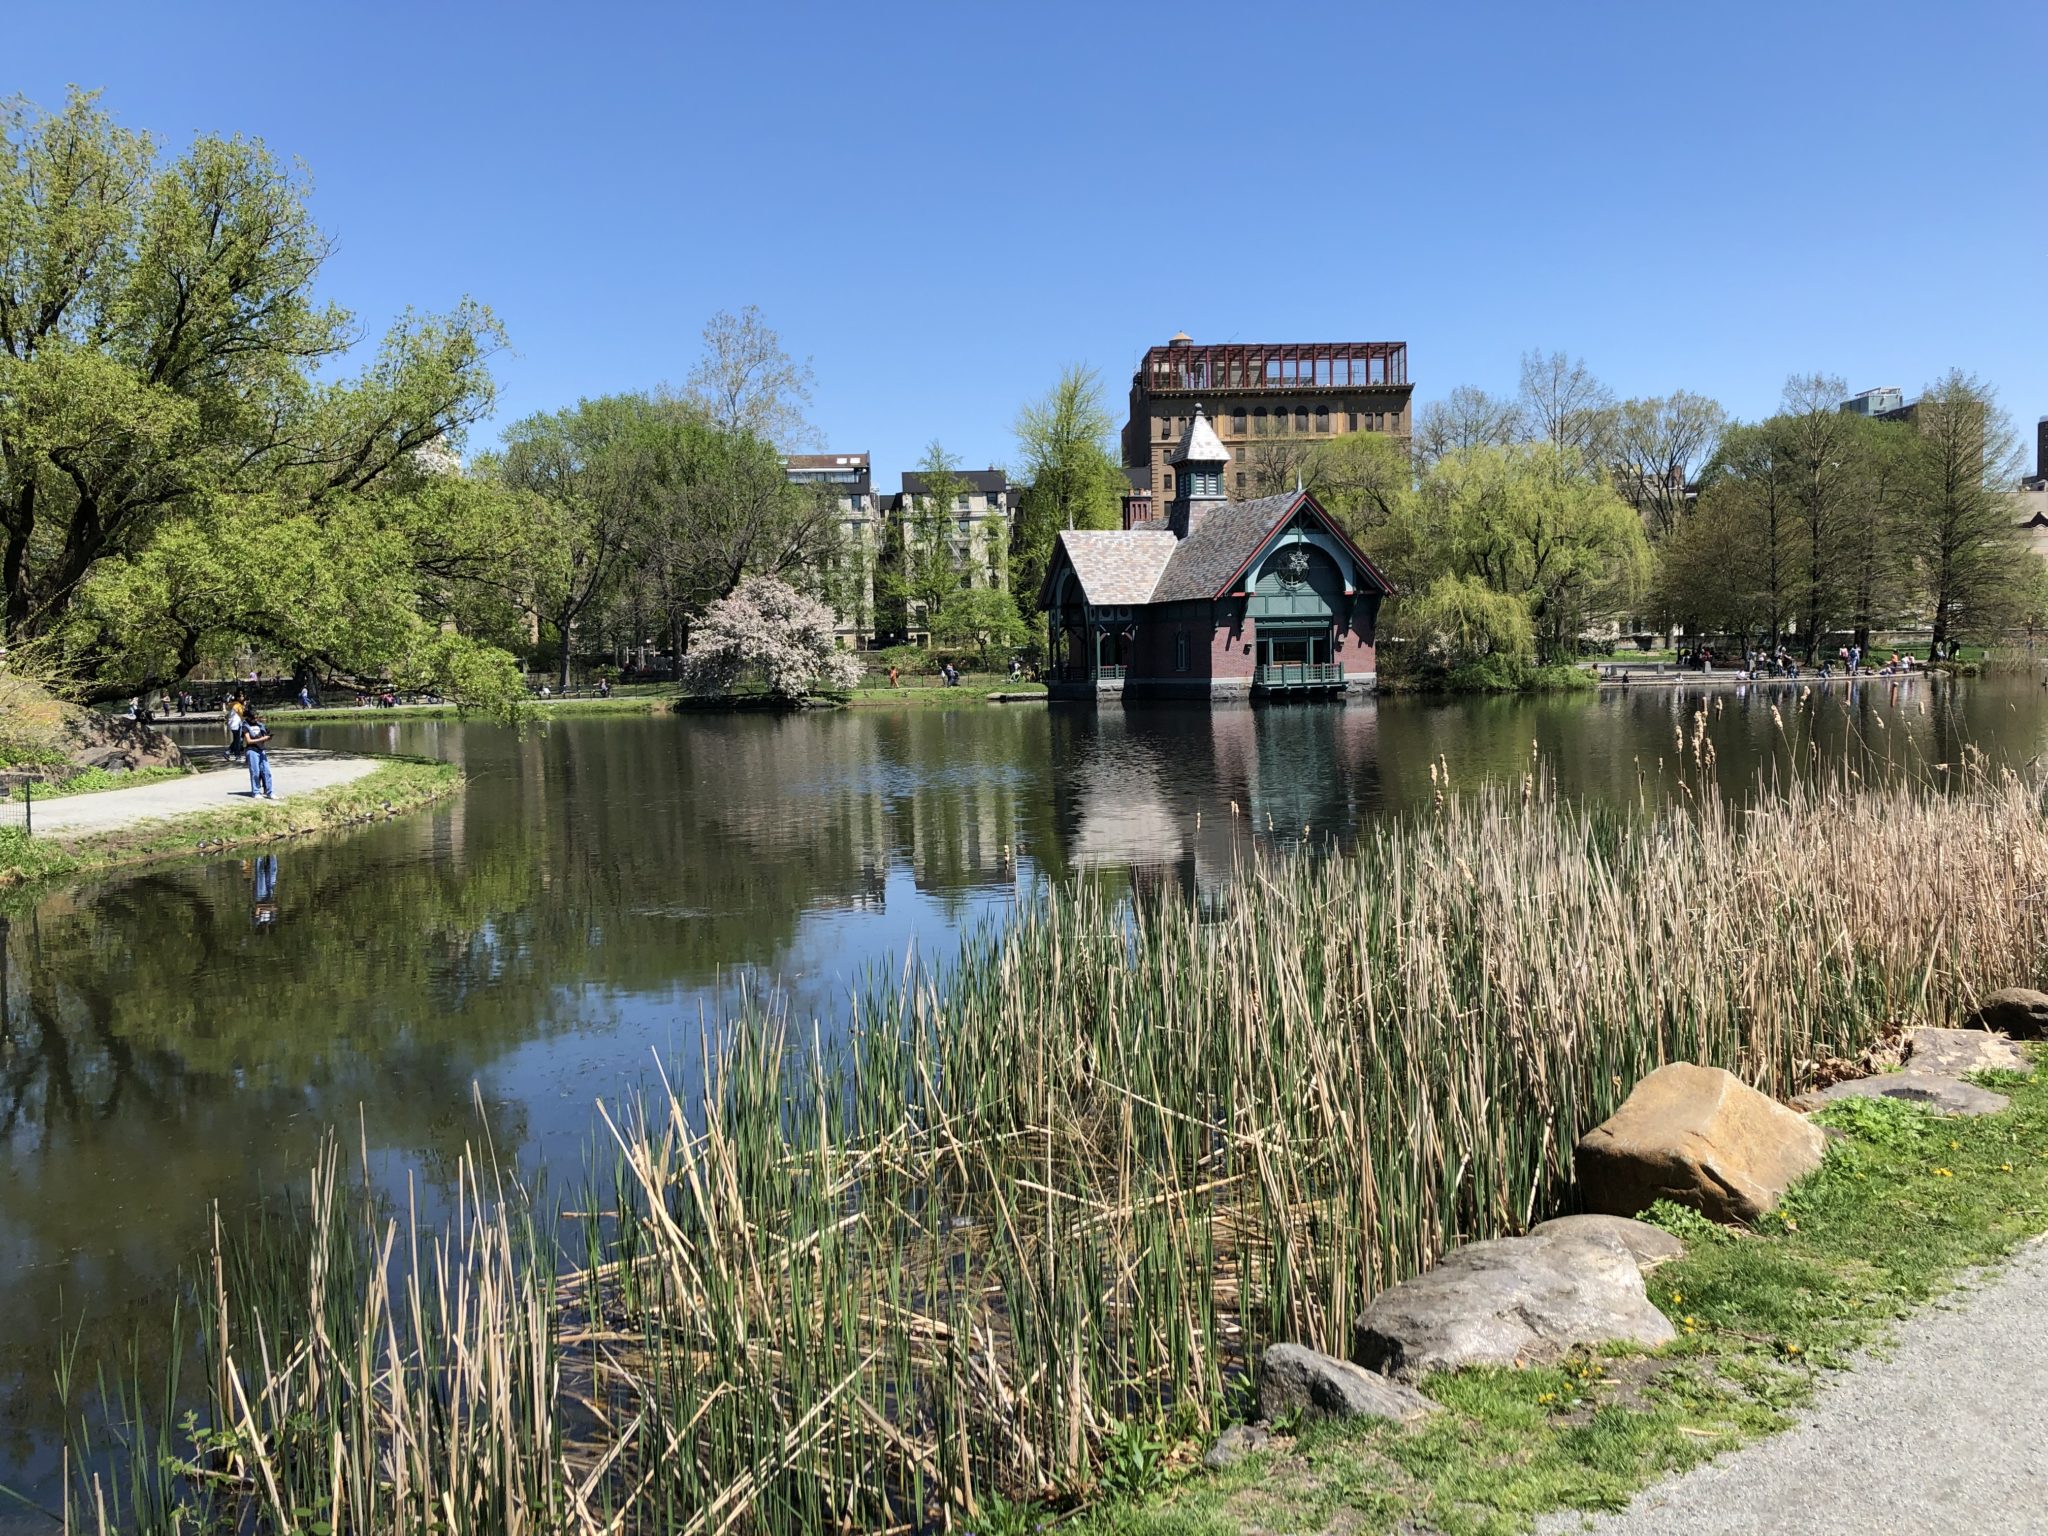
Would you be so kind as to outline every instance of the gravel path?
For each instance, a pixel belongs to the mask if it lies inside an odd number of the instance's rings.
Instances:
[[[1538,1527],[1545,1536],[1758,1536],[1768,1532],[1804,1536],[1955,1536],[1959,1533],[2048,1533],[2048,1242],[2044,1238],[1975,1287],[1905,1321],[1891,1358],[1868,1361],[1832,1380],[1794,1428],[1643,1493],[1619,1516],[1552,1516]]]
[[[33,807],[33,827],[38,835],[87,835],[251,802],[247,770],[236,765],[135,787],[37,801]],[[286,748],[271,753],[274,786],[279,801],[362,778],[380,765],[377,759]],[[29,808],[16,797],[0,803],[0,826],[21,826]]]

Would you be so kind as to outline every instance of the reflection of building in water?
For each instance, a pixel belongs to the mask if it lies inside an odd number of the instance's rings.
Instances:
[[[1054,782],[1067,856],[1080,869],[1128,871],[1137,889],[1174,884],[1186,895],[1210,900],[1229,888],[1253,845],[1322,847],[1332,838],[1347,841],[1376,811],[1382,798],[1376,753],[1377,711],[1368,705],[1270,709],[1235,706],[1200,712],[1134,709],[1084,717],[1055,758]]]

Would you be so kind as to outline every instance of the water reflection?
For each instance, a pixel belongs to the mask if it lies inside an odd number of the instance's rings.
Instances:
[[[1644,690],[1624,696],[1229,709],[982,709],[728,717],[568,720],[532,733],[397,718],[277,733],[317,745],[441,755],[467,768],[469,792],[439,809],[350,834],[68,886],[0,913],[0,1397],[0,1482],[23,1476],[52,1419],[51,1368],[60,1327],[82,1328],[83,1360],[123,1347],[204,1239],[212,1201],[232,1220],[298,1179],[328,1126],[342,1126],[394,1188],[416,1169],[429,1199],[464,1147],[482,1134],[526,1167],[577,1165],[596,1100],[643,1076],[655,1056],[691,1063],[700,1022],[746,989],[772,992],[800,1018],[835,1019],[863,969],[943,956],[963,926],[998,916],[1040,877],[1218,894],[1251,842],[1342,844],[1383,817],[1429,806],[1433,768],[1456,789],[1515,780],[1541,762],[1567,793],[1629,805],[1673,793],[1682,769],[1743,791],[1758,770],[1937,773],[1972,744],[2014,764],[2039,755],[2048,714],[2041,688],[1987,684],[1938,693],[1926,683],[1805,695],[1786,689]]]

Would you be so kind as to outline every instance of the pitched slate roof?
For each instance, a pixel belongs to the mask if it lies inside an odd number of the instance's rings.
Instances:
[[[1151,602],[1161,576],[1174,556],[1181,542],[1168,530],[1135,529],[1126,531],[1066,530],[1059,535],[1060,544],[1083,589],[1087,602],[1095,606],[1131,606]]]
[[[1185,540],[1179,541],[1150,599],[1164,603],[1213,597],[1305,498],[1303,492],[1293,491],[1244,502],[1230,502],[1207,513]]]

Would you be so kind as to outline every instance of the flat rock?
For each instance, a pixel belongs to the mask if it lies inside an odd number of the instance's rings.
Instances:
[[[1984,1070],[2002,1070],[2031,1074],[2032,1064],[2014,1045],[2008,1036],[1982,1029],[1946,1029],[1922,1027],[1911,1030],[1906,1051],[1911,1070],[1953,1077]]]
[[[1352,1363],[1299,1345],[1283,1343],[1270,1346],[1263,1353],[1257,1377],[1261,1416],[1270,1421],[1291,1414],[1345,1419],[1381,1418],[1403,1423],[1438,1412],[1438,1405],[1415,1390]]]
[[[1815,1107],[1849,1098],[1886,1097],[1920,1105],[1942,1115],[1977,1115],[1997,1113],[2009,1107],[2010,1100],[2005,1096],[1947,1076],[1911,1070],[1845,1081],[1801,1098],[1802,1106]]]
[[[1632,1217],[1662,1197],[1722,1222],[1750,1222],[1774,1207],[1793,1182],[1820,1166],[1826,1141],[1820,1129],[1722,1069],[1672,1062],[1643,1078],[1614,1115],[1580,1139],[1576,1164],[1584,1206],[1598,1213]]]
[[[2034,1040],[2048,1039],[2048,994],[2035,990],[2018,987],[2001,989],[1990,994],[1966,1020],[1966,1027],[2003,1032],[2015,1039]]]
[[[1367,1368],[1407,1382],[1430,1372],[1478,1365],[1517,1366],[1552,1362],[1576,1348],[1623,1342],[1655,1347],[1675,1337],[1673,1325],[1647,1298],[1641,1272],[1629,1247],[1610,1232],[1551,1232],[1475,1243],[1453,1251],[1432,1269],[1376,1297],[1360,1317],[1354,1334],[1354,1360]]]
[[[1215,1472],[1225,1470],[1241,1461],[1248,1455],[1267,1448],[1272,1443],[1272,1436],[1268,1430],[1259,1425],[1236,1425],[1225,1429],[1204,1457],[1204,1465]]]
[[[1659,1227],[1627,1217],[1587,1213],[1564,1216],[1540,1223],[1531,1230],[1530,1236],[1604,1234],[1619,1240],[1630,1252],[1641,1272],[1646,1273],[1664,1263],[1683,1256],[1684,1246],[1678,1238]]]

